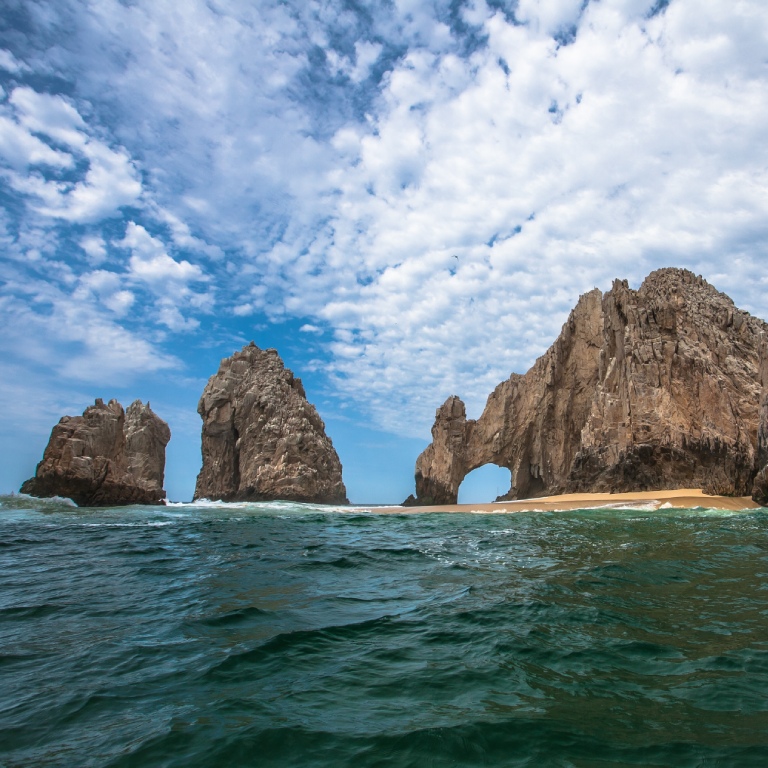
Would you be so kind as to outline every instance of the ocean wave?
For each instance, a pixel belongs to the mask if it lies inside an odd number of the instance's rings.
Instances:
[[[282,500],[268,501],[236,501],[232,502],[202,498],[189,502],[166,501],[166,507],[174,509],[190,510],[199,509],[228,510],[261,511],[290,513],[300,511],[309,511],[325,513],[342,513],[370,511],[369,507],[360,507],[349,505],[330,505]]]
[[[19,493],[11,493],[13,494],[0,495],[0,508],[7,509],[33,509],[56,510],[62,507],[78,509],[77,504],[69,498],[57,496],[46,498],[35,497],[27,494]]]
[[[506,516],[331,514],[323,507],[285,503],[188,505],[103,510],[62,508],[54,515],[43,514],[35,510],[0,516],[8,547],[0,558],[5,600],[0,616],[7,652],[0,655],[0,706],[7,718],[2,764],[48,766],[88,765],[154,768],[199,768],[216,765],[334,768],[353,765],[432,766],[593,765],[597,754],[613,765],[763,765],[768,739],[764,728],[768,662],[765,634],[765,571],[768,566],[768,515],[700,510],[594,510]]]

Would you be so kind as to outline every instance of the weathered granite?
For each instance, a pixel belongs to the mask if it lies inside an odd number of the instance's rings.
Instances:
[[[285,367],[275,349],[262,350],[252,343],[221,362],[218,372],[207,383],[197,408],[203,420],[202,437],[202,467],[197,479],[195,497],[226,501],[249,500],[288,500],[304,502],[343,504],[347,502],[341,463],[331,441],[325,434],[325,426],[314,406],[307,401],[301,380]]]
[[[759,347],[759,379],[761,388],[760,407],[758,425],[756,463],[757,472],[755,478],[752,491],[752,499],[763,506],[768,506],[768,339],[762,336]]]
[[[437,411],[432,443],[416,460],[416,504],[455,503],[460,483],[472,469],[491,463],[511,469],[512,487],[504,499],[519,499],[568,492],[616,492],[697,487],[722,495],[750,495],[757,468],[764,468],[768,491],[768,400],[760,376],[760,345],[767,324],[736,308],[731,299],[688,270],[664,269],[651,273],[636,292],[618,279],[604,296],[596,289],[581,297],[554,344],[524,376],[515,374],[495,388],[479,420],[466,420],[462,401],[453,396]]]
[[[80,417],[64,416],[53,429],[42,460],[38,465],[34,476],[22,485],[21,492],[40,497],[60,496],[70,498],[80,506],[118,506],[132,504],[158,505],[164,503],[165,493],[163,487],[165,460],[165,447],[170,439],[170,428],[151,409],[149,403],[145,405],[138,400],[131,404],[126,413],[120,403],[113,399],[106,404],[98,398]]]

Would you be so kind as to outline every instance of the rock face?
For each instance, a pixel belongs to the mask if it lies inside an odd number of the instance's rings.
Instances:
[[[763,506],[768,506],[768,339],[761,338],[759,349],[759,378],[761,390],[759,418],[757,440],[756,468],[758,469],[753,486],[752,499]]]
[[[222,362],[217,373],[211,377],[199,402],[198,411],[203,420],[202,439],[203,464],[197,479],[195,497],[229,501],[246,500],[288,500],[306,502],[343,504],[347,502],[340,461],[316,409],[307,400],[301,381],[287,370],[275,349],[261,350],[252,343]]]
[[[40,497],[60,496],[70,498],[80,506],[118,506],[132,504],[158,505],[164,503],[165,493],[163,487],[166,445],[170,439],[170,428],[149,407],[136,400],[126,411],[114,398],[106,406],[100,398],[80,416],[74,417],[64,416],[53,429],[42,460],[37,467],[35,476],[22,485],[21,492]]]
[[[463,402],[452,396],[437,410],[432,442],[416,461],[416,504],[455,503],[460,482],[473,469],[491,463],[511,469],[512,487],[504,499],[519,499],[568,492],[613,492],[699,487],[712,494],[750,495],[758,468],[766,500],[768,494],[768,347],[763,340],[767,324],[736,308],[731,300],[693,273],[673,268],[652,272],[637,291],[618,279],[604,296],[596,289],[581,297],[554,344],[524,376],[514,374],[491,394],[479,420],[466,420]]]

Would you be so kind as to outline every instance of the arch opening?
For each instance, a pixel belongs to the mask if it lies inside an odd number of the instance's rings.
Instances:
[[[471,503],[487,503],[495,501],[498,497],[508,493],[511,487],[511,473],[509,469],[492,464],[486,464],[467,474],[459,487],[458,494],[458,503],[462,504]]]

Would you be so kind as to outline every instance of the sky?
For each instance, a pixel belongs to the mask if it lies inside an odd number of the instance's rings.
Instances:
[[[252,340],[262,348],[274,347],[303,383],[341,457],[349,498],[356,503],[397,503],[413,491],[414,460],[428,443],[435,410],[453,393],[465,400],[469,417],[478,418],[490,391],[513,372],[523,373],[553,342],[580,294],[621,277],[637,288],[651,270],[670,265],[692,269],[759,318],[768,318],[768,42],[768,4],[760,0],[192,0],[0,0],[0,493],[15,492],[40,459],[51,429],[61,416],[79,414],[97,397],[148,401],[173,430],[167,452],[166,489],[173,500],[190,500],[200,463],[199,395],[221,360]],[[508,490],[509,479],[487,471],[463,500],[486,501]]]

